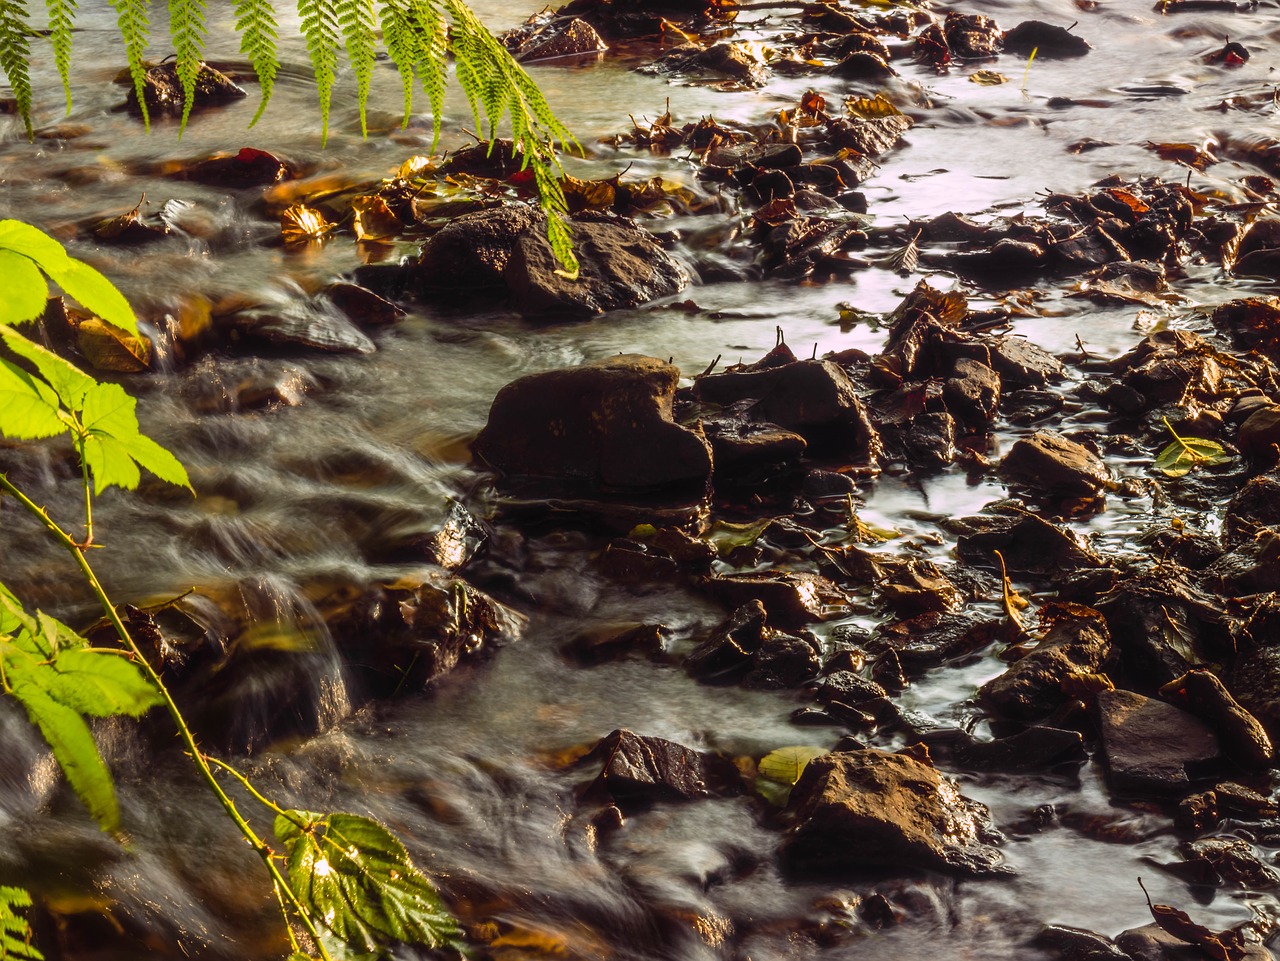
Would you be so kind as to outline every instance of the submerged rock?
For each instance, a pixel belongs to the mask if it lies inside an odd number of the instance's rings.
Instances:
[[[1089,449],[1060,435],[1045,431],[1037,431],[1030,437],[1016,441],[1001,464],[1001,474],[1011,483],[1034,490],[1051,497],[1085,497],[1095,495],[1106,488],[1111,481],[1110,472],[1103,461]]]
[[[474,442],[473,449],[483,461],[505,474],[558,480],[609,491],[648,491],[675,488],[706,488],[712,469],[711,450],[703,434],[674,423],[671,411],[680,370],[660,360],[636,355],[621,355],[575,367],[528,375],[507,385],[496,395],[486,425]]]
[[[1011,873],[995,844],[1002,840],[991,824],[987,807],[962,796],[954,783],[931,766],[908,756],[867,749],[828,754],[811,760],[793,789],[788,807],[796,819],[784,840],[783,853],[792,864],[804,868],[852,868],[873,865],[931,869],[978,877]]]

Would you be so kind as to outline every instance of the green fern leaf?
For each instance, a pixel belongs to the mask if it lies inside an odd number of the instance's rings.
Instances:
[[[32,932],[27,919],[17,912],[22,909],[30,907],[32,902],[29,892],[22,888],[7,886],[0,886],[0,959],[29,959],[29,961],[43,961],[43,955],[31,944]]]
[[[331,97],[336,75],[340,43],[339,28],[332,5],[332,0],[298,0],[298,11],[301,18],[300,28],[306,40],[307,48],[313,67],[321,107],[322,125],[322,146],[327,143]]]
[[[241,35],[240,51],[247,56],[260,83],[261,93],[260,103],[249,126],[256,124],[264,112],[273,92],[275,76],[279,68],[276,16],[270,0],[235,0],[233,10],[236,20],[235,28]]]
[[[413,95],[416,77],[415,68],[420,56],[418,38],[408,22],[408,16],[403,6],[396,0],[383,0],[379,15],[385,47],[400,76],[403,90],[404,113],[401,127],[407,126],[412,112]]]
[[[71,111],[72,101],[70,82],[70,65],[73,43],[73,26],[77,5],[76,0],[46,0],[49,38],[54,51],[55,61],[63,86],[68,115]]]
[[[357,80],[358,104],[362,136],[367,137],[366,107],[375,65],[378,46],[377,35],[377,20],[372,0],[337,0],[337,19],[343,35],[348,56]]]
[[[24,122],[28,139],[34,136],[31,116],[32,94],[29,72],[30,49],[29,44],[30,30],[27,20],[27,12],[23,0],[0,0],[0,66],[4,71],[12,88],[19,112]]]
[[[116,12],[118,28],[125,45],[128,64],[145,127],[149,130],[149,113],[144,95],[145,72],[144,57],[149,38],[149,0],[110,0]]]
[[[176,72],[183,90],[183,111],[179,129],[179,140],[187,124],[193,104],[196,80],[202,65],[202,56],[207,30],[205,19],[205,0],[169,0],[170,31],[176,60]]]
[[[403,88],[404,113],[401,126],[407,126],[412,112],[414,81],[420,80],[431,104],[433,119],[433,152],[437,144],[442,126],[444,101],[448,72],[448,23],[434,0],[383,0],[380,16],[387,51],[400,74]]]

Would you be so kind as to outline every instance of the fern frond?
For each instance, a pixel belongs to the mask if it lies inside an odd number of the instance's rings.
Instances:
[[[442,126],[444,100],[448,74],[448,23],[434,0],[383,0],[380,16],[387,51],[398,70],[402,81],[404,110],[401,126],[407,126],[412,113],[414,82],[419,78],[430,100],[433,118],[433,152],[437,144]]]
[[[300,28],[306,39],[308,52],[312,63],[321,107],[322,127],[322,147],[327,141],[332,90],[335,82],[340,44],[339,28],[331,0],[298,0],[298,11],[301,18]]]
[[[260,103],[249,126],[255,125],[264,112],[273,92],[274,80],[279,67],[279,61],[276,42],[278,37],[276,15],[270,0],[234,0],[233,11],[236,18],[235,28],[241,35],[240,50],[248,59],[260,83],[261,93]]]
[[[170,30],[176,61],[176,73],[183,90],[183,110],[179,130],[179,140],[186,127],[193,104],[196,80],[202,64],[202,55],[207,29],[205,19],[205,0],[169,0]]]
[[[149,131],[149,113],[144,94],[146,69],[143,61],[149,38],[149,0],[110,0],[116,12],[118,28],[125,44],[127,59],[144,124]]]
[[[407,12],[398,0],[383,0],[380,11],[380,20],[384,42],[388,53],[400,76],[403,90],[404,112],[402,127],[407,126],[411,115],[415,80],[415,69],[419,56],[419,43],[415,31],[409,24]]]
[[[31,943],[32,932],[27,919],[17,912],[32,905],[30,894],[24,889],[10,886],[0,886],[0,958],[30,959],[30,961],[42,961],[42,955]]]
[[[411,0],[424,40],[425,56],[418,65],[418,72],[424,89],[428,96],[433,118],[433,136],[431,149],[433,153],[438,144],[442,129],[446,88],[448,80],[449,38],[448,22],[434,0]]]
[[[377,19],[372,0],[338,0],[336,12],[350,62],[357,80],[358,105],[362,136],[367,137],[366,107],[378,49],[377,31]]]
[[[27,20],[27,12],[23,0],[0,0],[0,65],[8,78],[29,140],[34,136],[31,116],[32,94],[29,72],[29,42],[30,30]]]
[[[76,0],[46,0],[48,22],[49,38],[54,51],[55,61],[63,86],[68,115],[71,111],[72,101],[70,82],[70,61],[73,43],[72,29],[77,6]]]

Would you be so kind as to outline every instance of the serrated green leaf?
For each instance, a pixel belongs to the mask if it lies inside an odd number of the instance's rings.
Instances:
[[[84,648],[60,652],[53,665],[54,673],[45,676],[44,686],[55,700],[87,716],[104,717],[119,715],[140,717],[153,707],[162,703],[159,693],[138,667],[125,657],[111,651]]]
[[[176,486],[192,489],[187,471],[175,455],[146,435],[140,434],[123,442],[127,452],[137,463],[160,479]]]
[[[95,380],[64,359],[30,340],[15,330],[0,326],[0,337],[11,351],[31,363],[56,394],[58,399],[67,410],[78,411],[82,408],[85,395],[96,384]]]
[[[107,487],[117,486],[127,490],[136,490],[141,480],[140,470],[123,443],[110,435],[92,435],[85,438],[82,453],[93,477],[95,495],[100,495]]]
[[[0,324],[17,324],[33,320],[41,316],[47,303],[48,289],[44,277],[33,261],[20,253],[0,248],[0,275],[4,280],[0,287]]]
[[[43,961],[43,954],[31,944],[32,932],[27,919],[17,912],[32,906],[32,901],[29,892],[22,888],[0,885],[0,959],[14,958],[32,961]]]
[[[13,251],[31,259],[43,270],[62,269],[70,259],[63,245],[35,227],[18,220],[0,220],[0,248]]]
[[[69,257],[65,266],[44,268],[52,280],[69,296],[87,310],[104,320],[131,333],[137,334],[137,317],[123,294],[100,272],[88,264]]]
[[[71,786],[104,831],[113,832],[119,828],[119,809],[111,776],[99,752],[86,722],[77,711],[58,702],[46,690],[29,679],[14,678],[11,692],[26,710],[31,721],[39,728]]]
[[[275,819],[274,833],[286,850],[289,881],[300,898],[336,937],[357,951],[375,952],[393,940],[436,948],[455,944],[459,933],[456,921],[444,906],[430,881],[413,866],[401,842],[376,821],[353,815],[292,811]]]
[[[140,433],[136,415],[136,400],[116,384],[98,383],[84,395],[81,421],[88,435],[84,442],[83,454],[93,476],[97,494],[109,486],[119,486],[129,490],[136,489],[140,480],[139,465],[146,468],[162,480],[191,489],[187,473],[177,458],[159,444]]]
[[[58,399],[51,387],[8,361],[0,360],[0,408],[5,414],[0,420],[0,432],[13,439],[37,439],[55,436],[70,429],[60,417]]]

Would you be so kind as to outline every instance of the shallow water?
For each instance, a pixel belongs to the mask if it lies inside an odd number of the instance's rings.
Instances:
[[[861,877],[806,881],[781,876],[772,856],[778,834],[748,797],[650,810],[610,834],[590,823],[573,800],[583,776],[556,758],[619,727],[754,759],[783,744],[834,744],[836,731],[790,724],[799,695],[698,686],[677,667],[630,660],[582,670],[558,653],[566,637],[597,624],[661,620],[684,645],[723,618],[719,608],[681,588],[635,594],[584,568],[581,550],[546,543],[541,568],[525,575],[531,628],[519,642],[419,693],[348,713],[351,701],[336,660],[316,660],[333,729],[311,740],[278,745],[245,761],[249,774],[294,805],[371,812],[391,826],[472,918],[493,918],[512,939],[495,957],[541,957],[515,934],[548,935],[557,957],[643,959],[915,957],[940,945],[954,958],[1033,958],[1025,941],[1045,923],[1073,924],[1109,935],[1150,920],[1135,878],[1142,875],[1156,901],[1186,906],[1213,928],[1280,911],[1270,894],[1193,891],[1155,866],[1177,859],[1167,818],[1111,802],[1097,767],[1029,777],[959,774],[964,791],[990,805],[1017,878],[993,883]],[[484,492],[465,449],[498,389],[519,375],[628,351],[672,358],[689,377],[714,359],[752,361],[773,346],[779,326],[798,354],[881,347],[883,330],[839,327],[839,301],[873,313],[890,311],[918,278],[865,269],[846,282],[798,287],[773,281],[699,283],[681,295],[723,318],[643,308],[584,323],[533,326],[502,310],[462,315],[425,306],[375,337],[377,352],[356,356],[209,356],[124,381],[139,396],[143,425],[186,462],[200,499],[158,492],[102,498],[97,520],[108,549],[94,556],[114,597],[139,602],[191,589],[237,596],[261,620],[307,620],[306,585],[337,575],[361,583],[386,572],[367,564],[360,546],[406,518],[429,527],[454,499]],[[990,88],[905,63],[888,92],[918,119],[906,142],[863,187],[878,227],[952,211],[981,218],[1033,210],[1046,191],[1076,192],[1107,174],[1158,175],[1235,198],[1234,178],[1257,171],[1228,160],[1201,174],[1159,159],[1145,144],[1276,134],[1277,109],[1219,112],[1215,104],[1273,91],[1280,5],[1265,1],[1247,13],[1161,16],[1144,0],[976,0],[957,9],[990,14],[1006,27],[1033,17],[1075,27],[1095,48],[1082,60],[998,60],[1010,83]],[[335,107],[330,142],[322,151],[302,49],[290,45],[272,106],[252,131],[253,99],[196,117],[182,139],[164,122],[148,136],[116,106],[124,100],[105,4],[81,14],[73,112],[61,117],[49,60],[36,62],[38,141],[25,144],[15,117],[0,115],[0,215],[36,222],[110,274],[158,331],[194,297],[288,303],[361,264],[363,252],[345,237],[303,254],[268,244],[276,229],[255,210],[254,198],[163,178],[161,163],[250,145],[279,153],[313,174],[376,181],[431,144],[428,118],[399,131],[398,82],[389,64],[380,69],[366,141],[350,103]],[[31,884],[53,912],[48,957],[269,957],[283,949],[255,865],[173,751],[156,756],[123,724],[101,732],[119,776],[131,846],[117,850],[81,814],[22,720],[0,704],[0,879]],[[641,76],[608,56],[597,63],[534,68],[552,104],[592,154],[568,164],[572,173],[654,175],[693,184],[692,164],[603,146],[597,142],[669,107],[679,123],[703,116],[762,125],[812,85],[833,101],[874,90],[830,77],[777,78],[760,92],[728,92]],[[1204,311],[1261,287],[1194,267],[1176,288],[1187,300],[1164,315],[1046,293],[1012,329],[1054,352],[1118,356],[1157,324],[1207,330]],[[863,519],[899,530],[942,560],[955,542],[935,521],[971,513],[1007,493],[995,478],[973,482],[959,466],[919,477],[889,473],[864,488]],[[7,509],[0,516],[4,580],[67,618],[91,617],[92,605],[38,534]],[[130,209],[144,192],[152,204],[188,200],[187,233],[146,248],[105,248],[76,239],[78,225]],[[963,723],[974,688],[1003,669],[993,654],[933,671],[906,690],[901,704]],[[877,933],[845,924],[830,902],[876,889],[908,908],[908,923]],[[1135,496],[1076,526],[1112,544],[1124,543],[1153,517],[1151,500]],[[306,393],[299,406],[241,412],[230,399],[244,379],[285,378]],[[62,456],[23,469],[58,516],[74,517],[76,492]],[[519,23],[530,6],[487,0],[476,9],[495,29]],[[1254,53],[1236,70],[1201,63],[1229,37]],[[443,147],[465,145],[463,103],[450,101]],[[1113,145],[1077,155],[1067,148],[1087,136]],[[1046,804],[1056,815],[1042,830],[1025,827]],[[826,925],[825,948],[794,934]],[[105,903],[118,923],[85,922]],[[776,14],[755,11],[763,38]],[[210,56],[235,61],[234,42]],[[997,436],[994,456],[1017,435]]]

